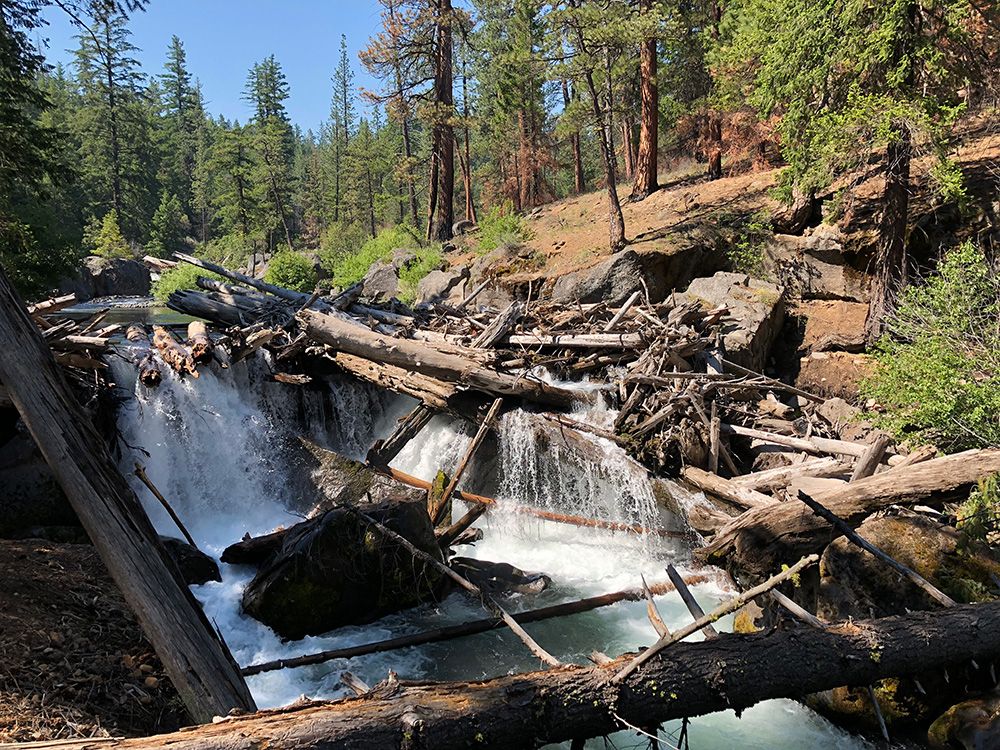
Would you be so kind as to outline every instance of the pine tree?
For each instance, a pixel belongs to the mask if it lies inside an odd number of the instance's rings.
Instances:
[[[174,194],[169,194],[164,191],[157,209],[152,218],[150,233],[150,240],[147,246],[148,253],[157,257],[170,258],[174,252],[184,252],[187,248],[185,240],[190,228],[189,222],[178,197]]]
[[[95,254],[107,258],[127,258],[132,256],[130,248],[122,233],[119,223],[117,211],[112,208],[104,217],[101,223],[101,227],[95,239]]]
[[[144,78],[133,55],[138,51],[131,41],[126,16],[115,7],[100,3],[94,5],[94,28],[88,27],[78,38],[80,46],[76,53],[77,75],[83,98],[78,127],[81,139],[82,171],[91,211],[97,212],[103,207],[113,209],[124,230],[132,235],[141,234],[150,212],[149,189],[155,169],[149,129],[149,115],[142,88]]]
[[[186,213],[192,216],[191,201],[197,145],[197,132],[204,118],[199,95],[192,83],[192,77],[187,68],[185,51],[181,40],[175,35],[171,39],[164,71],[160,76],[165,124],[163,176],[161,180],[168,190],[179,197]]]

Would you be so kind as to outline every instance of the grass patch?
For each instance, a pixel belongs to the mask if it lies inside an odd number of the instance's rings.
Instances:
[[[491,207],[481,219],[479,223],[477,253],[486,254],[500,247],[519,247],[532,238],[532,233],[523,217],[514,212],[512,205],[508,200],[498,205]]]
[[[369,239],[356,251],[337,250],[327,253],[323,259],[324,266],[330,272],[332,285],[345,288],[363,279],[369,268],[376,262],[390,258],[394,250],[400,248],[420,248],[420,243],[415,230],[411,227],[401,225],[380,231],[377,236]]]

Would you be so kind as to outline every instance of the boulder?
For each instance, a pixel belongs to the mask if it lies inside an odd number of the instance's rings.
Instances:
[[[244,590],[242,605],[245,612],[270,627],[283,638],[296,639],[327,632],[341,626],[362,624],[436,598],[442,589],[443,574],[370,525],[349,508],[336,507],[316,517],[293,526],[284,533],[279,547]],[[363,511],[436,559],[443,560],[423,501],[402,497],[360,507]]]
[[[88,256],[74,277],[60,282],[60,290],[67,293],[75,293],[79,302],[98,297],[115,296],[149,296],[151,281],[149,268],[143,263],[137,260],[117,258],[105,258],[98,256]]]
[[[783,289],[774,284],[739,273],[719,272],[711,276],[693,280],[684,294],[687,298],[695,300],[710,308],[724,306],[728,308],[729,314],[722,328],[725,357],[742,366],[762,372],[773,344],[781,330],[784,320],[785,302]]]
[[[17,432],[0,450],[0,538],[21,538],[38,536],[37,527],[79,527],[79,521],[44,459],[28,434]]]
[[[506,563],[498,563],[463,557],[454,557],[449,564],[456,572],[484,591],[499,596],[505,596],[513,594],[537,594],[545,590],[551,583],[551,579],[548,575],[538,572],[526,572]]]
[[[622,304],[632,293],[643,288],[643,280],[649,288],[651,282],[656,291],[650,288],[650,296],[662,298],[660,284],[651,278],[647,280],[644,265],[638,253],[630,249],[625,249],[588,268],[565,274],[556,279],[552,292],[553,301],[565,304],[605,302],[610,305]]]
[[[417,304],[423,304],[450,301],[460,302],[464,297],[465,291],[470,274],[468,267],[462,266],[455,269],[443,270],[433,270],[418,283],[417,290]]]
[[[928,731],[928,743],[936,750],[952,750],[959,747],[965,750],[989,750],[1000,746],[1000,691],[994,691],[984,696],[964,701],[951,707],[932,723]]]
[[[217,563],[208,555],[180,539],[161,536],[160,539],[168,554],[177,566],[185,582],[189,585],[200,585],[210,581],[222,582],[222,578]]]
[[[392,262],[378,261],[370,266],[363,280],[362,297],[375,301],[390,299],[398,294],[399,288],[399,280],[398,269]]]
[[[770,239],[764,250],[766,270],[779,280],[789,292],[804,298],[841,299],[863,302],[866,298],[869,276],[852,266],[844,252],[842,234],[835,225],[821,224],[805,231],[802,235],[776,234]]]

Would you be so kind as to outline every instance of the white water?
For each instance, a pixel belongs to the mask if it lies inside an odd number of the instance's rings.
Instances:
[[[121,408],[119,426],[124,442],[122,465],[160,533],[178,535],[167,515],[129,472],[137,459],[166,496],[202,548],[215,556],[246,533],[257,534],[297,522],[303,499],[295,496],[295,469],[287,465],[288,448],[302,431],[348,455],[361,458],[374,439],[388,435],[396,419],[413,406],[409,400],[382,395],[367,387],[346,382],[331,385],[328,400],[318,393],[265,381],[268,362],[261,358],[225,370],[214,364],[197,380],[180,380],[166,371],[162,385],[149,391],[137,384],[133,367],[117,359],[112,372],[130,399]],[[665,580],[664,566],[670,561],[685,573],[688,552],[678,540],[662,541],[548,522],[505,511],[513,502],[645,525],[660,525],[662,518],[648,487],[613,444],[594,439],[601,461],[579,461],[569,446],[551,440],[541,456],[527,417],[516,412],[504,417],[499,454],[498,509],[481,519],[486,538],[461,553],[550,574],[554,584],[539,596],[516,598],[509,605],[516,610],[637,586],[641,573],[650,583]],[[328,698],[343,695],[339,674],[348,669],[372,685],[394,670],[403,678],[474,679],[538,667],[537,663],[508,631],[499,630],[474,637],[250,677],[250,687],[260,707],[282,706],[301,696]],[[459,595],[363,626],[342,628],[332,634],[283,644],[269,628],[239,613],[240,596],[253,571],[237,566],[221,565],[223,581],[193,588],[211,620],[218,626],[240,665],[377,640],[483,616],[479,606]],[[869,746],[792,701],[768,701],[745,712],[739,720],[730,711],[691,720],[690,746],[698,750],[729,748],[860,748]],[[563,661],[582,662],[593,649],[614,655],[654,641],[643,603],[622,603],[575,616],[533,624],[528,628],[541,645]],[[439,468],[453,469],[472,436],[464,426],[437,416],[393,463],[410,474],[430,479]],[[659,610],[672,630],[690,621],[677,596],[658,597]],[[725,596],[724,584],[715,580],[692,588],[706,609]],[[615,748],[645,746],[645,740],[627,731],[613,737]],[[575,415],[596,424],[608,414]],[[666,726],[667,734],[677,735],[679,721]],[[593,740],[590,747],[605,747],[603,740]]]

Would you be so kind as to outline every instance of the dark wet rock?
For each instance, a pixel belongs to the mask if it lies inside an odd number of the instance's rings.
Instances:
[[[953,750],[957,748],[964,750],[991,750],[1000,747],[1000,692],[995,691],[984,696],[967,700],[951,707],[932,723],[928,731],[928,743],[936,750]]]
[[[726,358],[740,365],[763,372],[767,358],[784,322],[785,302],[783,289],[768,282],[753,278],[746,274],[719,272],[712,276],[695,279],[687,288],[685,296],[698,301],[710,308],[726,306],[730,313],[723,325],[723,345]]]
[[[74,277],[61,281],[60,286],[61,291],[75,293],[79,302],[98,297],[111,296],[147,296],[150,291],[151,280],[149,268],[141,261],[129,259],[88,256]]]
[[[25,538],[33,535],[31,530],[40,527],[79,527],[78,519],[44,459],[29,435],[19,431],[0,448],[0,538]]]
[[[514,594],[537,594],[545,590],[551,583],[551,579],[548,575],[538,572],[526,572],[506,563],[499,563],[463,557],[454,557],[449,564],[453,570],[484,591],[499,596]]]
[[[385,536],[349,508],[338,507],[292,527],[283,533],[280,547],[261,568],[245,590],[242,603],[246,613],[269,626],[283,638],[294,639],[326,632],[345,625],[362,624],[435,598],[440,591],[443,576],[437,569],[416,558],[403,546]],[[442,559],[424,501],[404,497],[388,499],[380,503],[361,506],[365,513],[405,538],[416,547],[438,560]]]
[[[222,582],[222,578],[217,563],[208,555],[184,541],[176,538],[160,536],[160,540],[163,544],[168,554],[173,560],[181,573],[183,580],[189,585],[200,585],[210,581]]]
[[[429,304],[437,302],[453,301],[460,302],[464,297],[465,288],[470,274],[468,267],[462,266],[454,269],[444,270],[433,270],[418,283],[416,299],[418,304]]]

